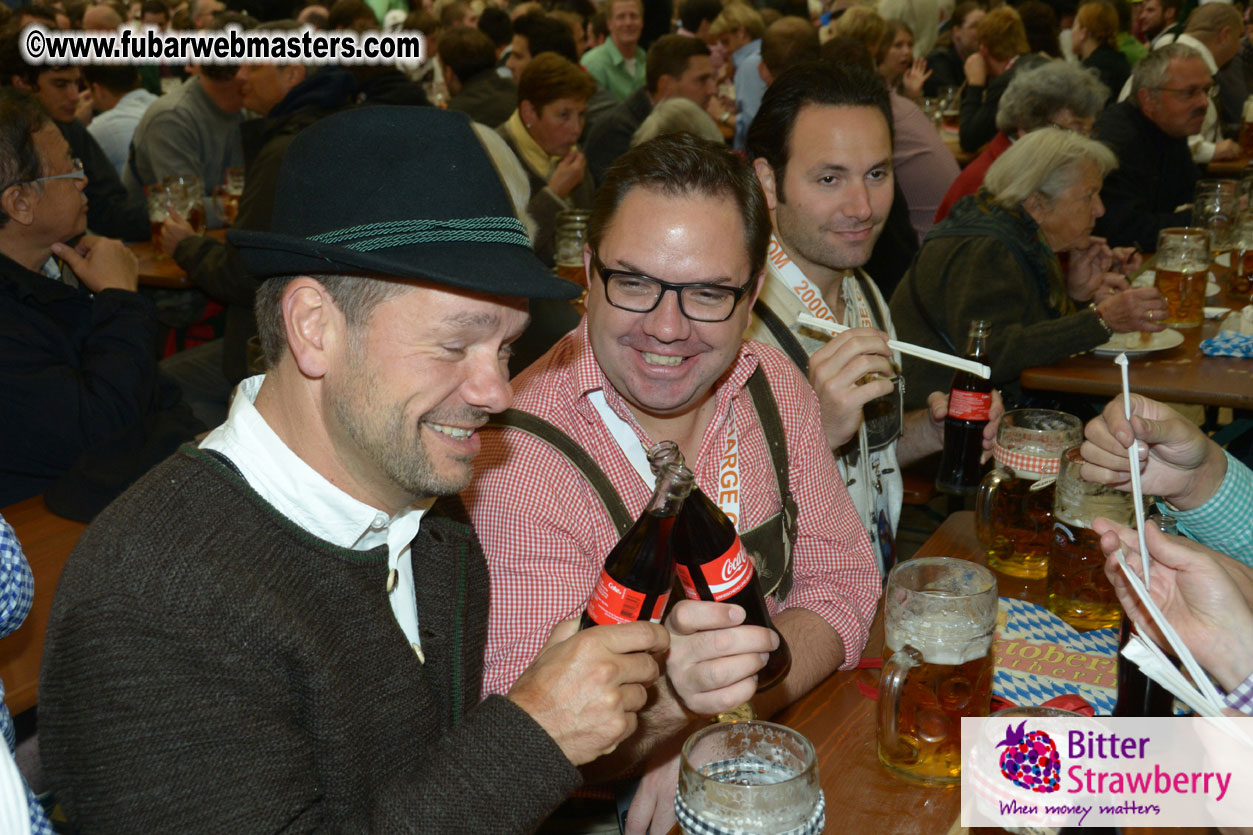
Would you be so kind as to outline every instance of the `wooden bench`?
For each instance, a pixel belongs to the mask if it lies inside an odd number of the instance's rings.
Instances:
[[[5,687],[5,701],[13,716],[37,705],[38,685],[46,627],[55,590],[62,570],[71,551],[87,526],[83,523],[71,521],[55,515],[47,509],[40,495],[2,509],[0,513],[13,527],[30,565],[34,578],[34,600],[29,614],[20,628],[0,641],[0,677]]]

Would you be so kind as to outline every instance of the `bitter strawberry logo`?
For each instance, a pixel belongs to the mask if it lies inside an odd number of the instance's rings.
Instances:
[[[1024,734],[1025,720],[1016,728],[1007,725],[1005,739],[996,746],[1007,746],[1000,756],[1000,768],[1004,777],[1016,785],[1036,793],[1050,793],[1058,791],[1060,783],[1060,760],[1057,746],[1046,732],[1033,730]]]

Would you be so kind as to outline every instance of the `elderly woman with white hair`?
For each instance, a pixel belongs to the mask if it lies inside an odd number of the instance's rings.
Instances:
[[[1090,134],[1096,118],[1102,111],[1110,92],[1096,76],[1074,63],[1057,60],[1016,73],[1000,100],[996,116],[997,133],[980,154],[966,166],[949,188],[936,212],[935,223],[943,220],[959,199],[976,192],[982,184],[989,168],[1013,143],[1029,132],[1052,125],[1086,135]]]
[[[1091,236],[1096,219],[1105,212],[1099,195],[1104,178],[1117,164],[1106,146],[1073,132],[1049,126],[1022,137],[992,165],[980,191],[959,201],[945,220],[933,228],[891,299],[891,314],[901,340],[952,353],[961,353],[971,321],[991,321],[989,353],[993,384],[1003,389],[1007,404],[1022,401],[1018,378],[1024,367],[1049,363],[1098,346],[1116,333],[1161,330],[1167,306],[1155,288],[1130,288],[1121,271],[1131,271],[1139,260],[1130,249],[1110,249],[1102,239]],[[906,407],[923,406],[926,393],[949,387],[952,371],[905,356],[903,372],[907,381]],[[1058,254],[1069,253],[1068,271],[1063,273]]]

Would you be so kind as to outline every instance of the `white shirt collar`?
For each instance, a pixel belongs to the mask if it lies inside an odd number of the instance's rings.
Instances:
[[[284,515],[314,535],[338,546],[355,550],[368,550],[389,541],[388,529],[406,536],[405,545],[417,534],[423,516],[433,502],[418,503],[389,518],[384,512],[356,499],[337,487],[298,456],[284,443],[255,408],[255,399],[265,376],[259,374],[240,383],[226,422],[212,431],[200,444],[201,448],[217,450],[230,458],[243,474],[250,486]]]
[[[434,503],[434,499],[420,501],[389,518],[387,514],[345,493],[293,452],[278,436],[255,407],[254,402],[264,380],[264,374],[245,379],[239,384],[226,421],[207,435],[199,448],[216,450],[229,458],[256,492],[282,514],[313,535],[342,548],[364,551],[386,544],[390,571],[398,572],[389,584],[391,606],[401,628],[416,650],[419,644],[410,544],[420,529],[422,518]]]

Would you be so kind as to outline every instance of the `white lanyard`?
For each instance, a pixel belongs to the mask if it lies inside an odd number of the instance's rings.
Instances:
[[[813,316],[839,324],[846,324],[837,320],[821,293],[784,251],[776,236],[772,234],[769,244],[767,262],[767,278],[793,295]],[[863,419],[858,430],[859,454],[856,466],[859,474],[855,480],[860,481],[862,486],[857,489],[878,491],[876,484],[872,483],[867,430]],[[846,279],[841,288],[845,302],[846,317],[849,309],[851,299],[862,327],[875,326],[862,292],[857,292],[846,283],[855,279]],[[864,501],[866,517],[864,523],[873,540],[877,541],[877,524],[873,501]],[[846,481],[854,478],[853,474],[845,472]]]
[[[608,406],[603,390],[595,390],[588,393],[588,398],[601,417],[603,422],[628,460],[647,486],[656,483],[648,461],[647,452],[631,425]],[[728,417],[726,445],[719,463],[717,503],[722,511],[739,528],[740,506],[739,452],[733,409]]]
[[[768,275],[795,297],[813,316],[839,324],[847,324],[837,319],[826,302],[821,292],[804,274],[785,252],[776,237],[772,234],[769,245],[767,263],[769,268]],[[860,327],[872,327],[874,323],[867,304],[860,293],[850,293],[842,284],[843,295],[847,306],[851,298],[856,309]]]

